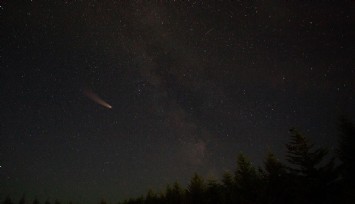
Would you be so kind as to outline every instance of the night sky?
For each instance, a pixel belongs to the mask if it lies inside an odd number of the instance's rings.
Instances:
[[[94,203],[103,198],[113,202],[144,194],[149,188],[161,190],[168,184],[178,180],[184,186],[196,171],[207,178],[219,178],[224,171],[234,169],[237,155],[242,151],[257,165],[261,165],[267,151],[274,151],[282,160],[285,150],[284,144],[289,140],[289,128],[296,127],[317,144],[336,148],[336,123],[339,116],[344,114],[353,119],[355,115],[355,47],[353,42],[355,34],[354,1],[332,1],[335,3],[314,3],[319,1],[134,1],[9,1],[0,1],[0,38],[1,60],[0,101],[1,106],[0,159],[0,200],[9,195],[16,199],[25,194],[28,199],[33,198]]]

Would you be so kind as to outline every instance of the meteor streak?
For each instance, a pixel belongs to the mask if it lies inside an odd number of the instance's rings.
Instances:
[[[96,103],[100,105],[109,109],[112,109],[112,106],[102,99],[96,94],[90,90],[86,89],[85,88],[84,93],[89,99],[90,99]]]

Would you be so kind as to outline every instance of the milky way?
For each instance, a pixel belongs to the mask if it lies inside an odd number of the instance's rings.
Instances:
[[[27,198],[70,200],[74,203],[95,203],[105,197],[111,204],[126,198],[143,194],[150,188],[159,190],[176,180],[185,186],[195,171],[207,178],[214,178],[234,169],[237,155],[242,151],[257,165],[262,165],[266,152],[272,151],[283,161],[289,128],[296,127],[318,145],[329,146],[331,150],[336,148],[336,122],[339,115],[355,116],[354,53],[353,39],[355,35],[354,5],[352,1],[323,2],[320,6],[316,1],[220,1],[85,1],[0,1],[1,48],[0,135],[0,200],[7,195],[18,198],[25,194]],[[91,89],[82,90],[83,84]]]

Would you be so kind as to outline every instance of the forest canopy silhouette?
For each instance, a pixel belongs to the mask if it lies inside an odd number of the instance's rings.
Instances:
[[[353,203],[355,200],[355,163],[354,159],[355,151],[355,131],[353,123],[347,118],[343,117],[339,120],[338,129],[338,147],[335,153],[331,154],[327,148],[317,146],[309,140],[306,136],[296,129],[290,129],[290,137],[289,141],[286,145],[286,162],[281,162],[278,156],[271,152],[267,153],[262,166],[258,167],[254,166],[247,156],[242,153],[237,156],[236,165],[236,169],[232,172],[226,172],[220,181],[212,179],[206,179],[195,173],[186,187],[183,187],[177,182],[167,186],[164,192],[156,192],[149,190],[146,195],[119,202],[117,204],[161,204],[165,203],[170,204],[227,204],[231,203],[240,204],[281,204],[286,203],[297,204],[301,203],[305,204],[336,203]],[[28,203],[37,204],[41,203],[37,198],[32,201],[26,200],[24,195],[17,203],[22,204]],[[12,204],[16,203],[9,196],[1,203],[6,204]],[[54,200],[53,204],[61,204],[60,200]],[[99,204],[104,204],[109,203],[103,199]],[[51,204],[51,201],[47,200],[43,204]]]

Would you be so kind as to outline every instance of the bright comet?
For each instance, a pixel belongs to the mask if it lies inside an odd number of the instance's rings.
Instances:
[[[112,109],[112,106],[102,99],[96,94],[90,90],[89,89],[85,89],[84,92],[85,95],[90,99],[96,103],[106,108],[111,109]]]

